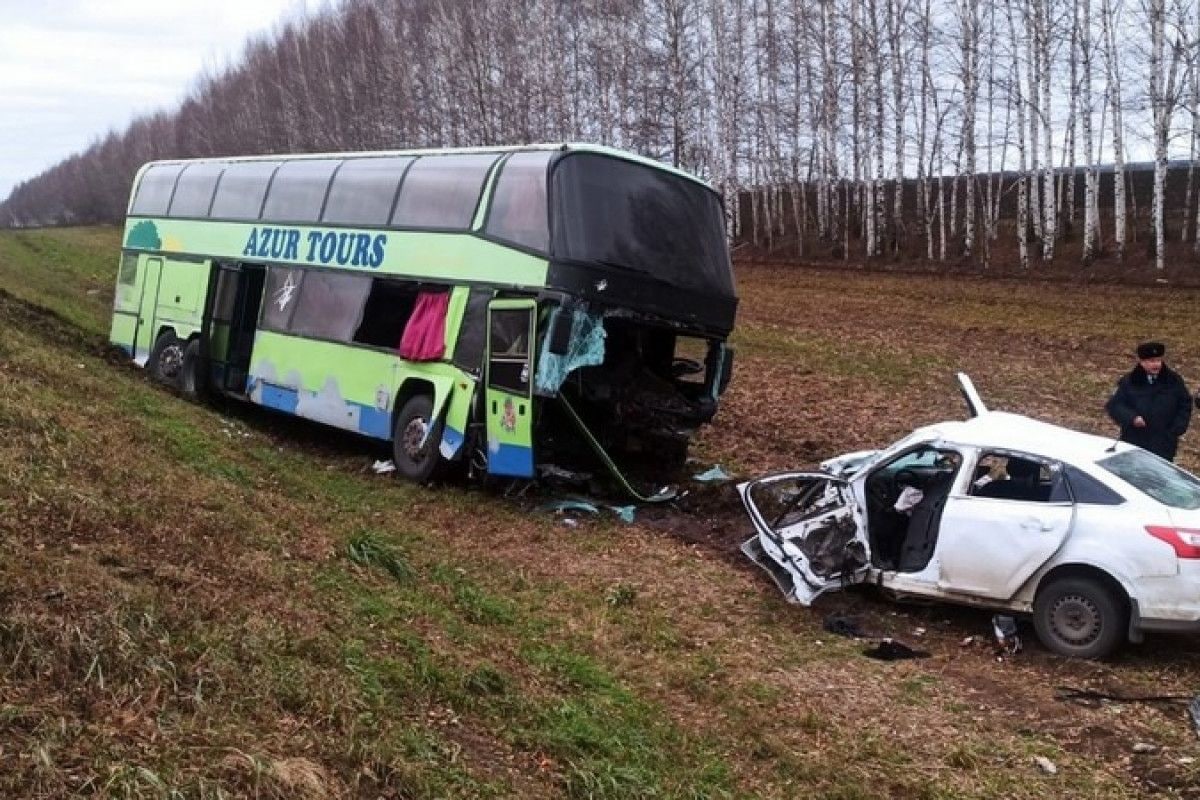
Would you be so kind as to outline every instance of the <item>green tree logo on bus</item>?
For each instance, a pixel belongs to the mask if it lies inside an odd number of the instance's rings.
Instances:
[[[161,249],[161,238],[154,223],[148,220],[143,220],[135,225],[130,231],[126,241],[126,247],[153,250]]]

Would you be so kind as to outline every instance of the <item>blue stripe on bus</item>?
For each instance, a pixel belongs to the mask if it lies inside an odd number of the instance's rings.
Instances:
[[[282,387],[265,382],[261,382],[261,405],[295,415],[299,399],[298,392],[294,389]]]
[[[390,412],[381,410],[374,407],[353,403],[348,405],[357,405],[359,409],[359,431],[364,434],[376,438],[388,440],[392,439]]]
[[[533,453],[531,448],[521,446],[501,443],[495,451],[491,449],[494,445],[489,445],[488,462],[488,472],[492,474],[520,477],[534,477]]]
[[[464,441],[464,437],[463,433],[445,425],[439,449],[442,457],[448,460],[454,458]]]

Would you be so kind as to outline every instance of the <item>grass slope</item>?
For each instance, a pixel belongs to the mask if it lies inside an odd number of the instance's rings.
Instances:
[[[1074,665],[1037,652],[997,665],[987,647],[958,646],[965,633],[985,631],[986,616],[935,609],[900,610],[862,593],[838,600],[884,634],[923,638],[935,655],[926,661],[882,664],[860,657],[861,644],[822,633],[819,611],[788,608],[760,576],[720,550],[665,534],[669,526],[589,521],[574,529],[498,496],[461,488],[423,489],[369,473],[375,450],[364,442],[237,405],[195,406],[149,384],[141,372],[109,357],[104,346],[120,234],[111,230],[0,232],[0,797],[765,797],[1131,796],[1165,784],[1186,792],[1199,751],[1179,713],[1144,706],[1084,708],[1054,701],[1058,682],[1184,691],[1199,679],[1192,646],[1138,650],[1112,665]],[[984,292],[961,289],[960,306],[918,312],[931,337],[896,335],[936,281],[907,302],[874,297],[861,277],[751,272],[743,281],[742,351],[728,409],[700,445],[706,455],[752,468],[797,463],[823,447],[868,440],[947,407],[937,385],[961,357],[933,340],[956,326],[1002,330],[1015,310],[993,316]],[[1060,323],[1028,313],[1040,336],[1061,342]],[[727,538],[742,536],[740,514],[728,513],[717,522]],[[1156,754],[1129,756],[1133,741],[1155,741]],[[1052,758],[1059,774],[1041,773],[1033,757]],[[697,515],[674,520],[680,530],[704,527]],[[818,400],[840,392],[837,415]],[[860,295],[867,307],[834,308]],[[1087,310],[1061,318],[1068,328]]]

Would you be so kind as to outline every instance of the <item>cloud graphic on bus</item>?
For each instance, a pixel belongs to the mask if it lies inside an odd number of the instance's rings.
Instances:
[[[160,236],[156,226],[152,221],[143,220],[132,227],[128,235],[125,246],[129,248],[134,248],[152,250],[160,250],[162,245]]]

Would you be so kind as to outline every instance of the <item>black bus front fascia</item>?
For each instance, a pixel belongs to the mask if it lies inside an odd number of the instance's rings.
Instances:
[[[563,259],[551,259],[546,278],[547,289],[559,291],[599,306],[632,311],[655,319],[671,327],[700,335],[725,339],[732,332],[738,301],[734,296],[683,287],[663,281],[651,275],[592,262]]]

